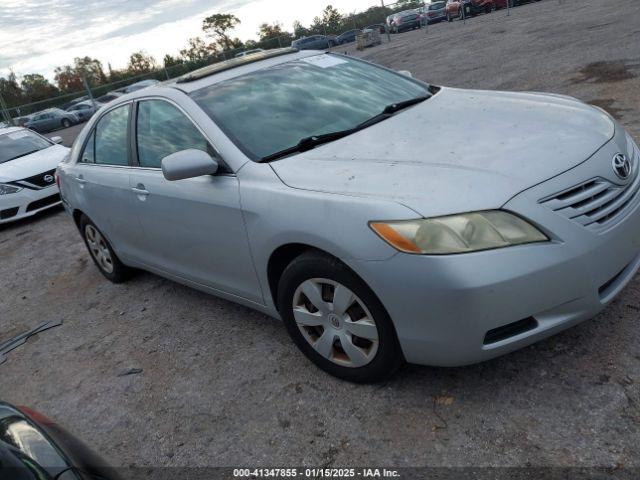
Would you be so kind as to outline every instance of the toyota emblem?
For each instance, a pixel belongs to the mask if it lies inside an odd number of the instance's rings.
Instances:
[[[631,173],[631,163],[628,157],[622,153],[618,153],[613,157],[612,166],[615,173],[620,179],[624,180],[628,179]]]

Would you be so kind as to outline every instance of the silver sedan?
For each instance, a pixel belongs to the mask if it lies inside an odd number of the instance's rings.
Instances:
[[[351,381],[368,382],[387,378],[404,362],[450,366],[478,362],[518,349],[591,317],[605,307],[633,277],[640,264],[640,151],[626,131],[605,112],[565,96],[464,90],[433,86],[358,59],[325,53],[276,50],[217,64],[165,84],[122,96],[94,116],[80,134],[69,157],[58,169],[62,198],[101,273],[112,282],[123,282],[135,268],[147,270],[282,319],[295,343],[307,357],[329,373]]]

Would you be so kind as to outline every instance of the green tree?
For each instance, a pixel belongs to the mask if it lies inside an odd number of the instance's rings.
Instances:
[[[32,102],[46,99],[54,96],[58,93],[58,89],[48,81],[45,77],[40,74],[27,74],[22,77],[21,84],[22,91],[27,101]]]
[[[394,6],[394,10],[399,10],[397,11],[408,9],[417,8],[422,6],[423,2],[420,0],[398,0]]]
[[[258,34],[260,41],[264,43],[266,47],[273,46],[287,46],[291,44],[293,37],[291,33],[282,30],[282,25],[278,22],[272,24],[264,23],[259,26]]]
[[[301,22],[297,20],[293,22],[293,29],[295,38],[299,38],[307,36],[309,32],[307,28],[305,28]]]
[[[74,59],[74,68],[79,75],[85,77],[90,84],[94,86],[106,83],[107,79],[100,61],[87,56],[83,57],[78,57]]]
[[[75,57],[73,66],[67,65],[54,68],[54,79],[58,85],[59,89],[64,92],[76,92],[84,89],[83,80],[84,77],[91,86],[97,86],[106,82],[107,79],[105,75],[100,61],[87,56],[83,57]]]
[[[188,45],[184,49],[180,50],[180,57],[186,61],[194,62],[204,60],[217,53],[217,48],[215,44],[208,44],[200,37],[193,37],[188,40]]]
[[[179,57],[174,57],[170,54],[166,54],[163,60],[163,64],[165,68],[169,68],[183,63],[183,59]]]
[[[17,81],[16,74],[11,70],[6,78],[0,76],[0,93],[8,106],[17,106],[24,102],[23,92]]]
[[[67,65],[60,67],[56,67],[54,70],[54,79],[61,91],[67,93],[81,91],[84,87],[81,75],[76,71],[74,67]]]
[[[339,33],[342,23],[342,17],[338,10],[331,5],[327,5],[323,11],[322,16],[322,24],[326,29],[327,33]]]
[[[154,71],[157,67],[154,57],[150,55],[143,51],[139,51],[134,53],[130,56],[127,68],[128,72],[134,75],[138,75]]]
[[[237,38],[234,39],[229,36],[229,32],[239,24],[241,23],[240,19],[231,14],[213,14],[203,20],[202,28],[206,35],[214,39],[217,44],[224,50],[230,50],[237,47],[243,43]]]

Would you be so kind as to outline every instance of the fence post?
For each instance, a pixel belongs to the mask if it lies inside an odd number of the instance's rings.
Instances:
[[[510,9],[511,1],[513,0],[507,0],[507,16],[510,16]]]
[[[5,102],[0,93],[0,108],[5,119],[9,125],[15,125],[13,119],[10,115]]]
[[[277,37],[279,48],[282,48],[281,37],[279,36]]]
[[[387,37],[389,43],[391,40],[391,36],[389,31],[389,27],[385,16],[384,22],[385,26],[385,30]],[[384,0],[381,0],[381,5],[383,9],[383,14],[386,7],[385,8]]]
[[[90,88],[85,76],[83,76],[82,79],[85,88],[91,101],[95,111],[96,110],[99,109],[98,108]]]
[[[165,65],[163,68],[163,69],[167,80],[171,79],[170,78],[168,71]]]

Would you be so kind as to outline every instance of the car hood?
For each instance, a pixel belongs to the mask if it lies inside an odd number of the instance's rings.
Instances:
[[[404,204],[425,217],[475,210],[499,208],[519,192],[568,170],[585,161],[614,136],[615,123],[603,112],[570,97],[544,94],[477,91],[444,88],[430,99],[373,126],[329,144],[270,163],[281,180],[290,187],[309,190],[389,199]]]
[[[0,182],[7,182],[24,179],[56,168],[57,166],[69,152],[69,148],[59,145],[53,145],[50,147],[39,151],[35,153],[0,164]]]

